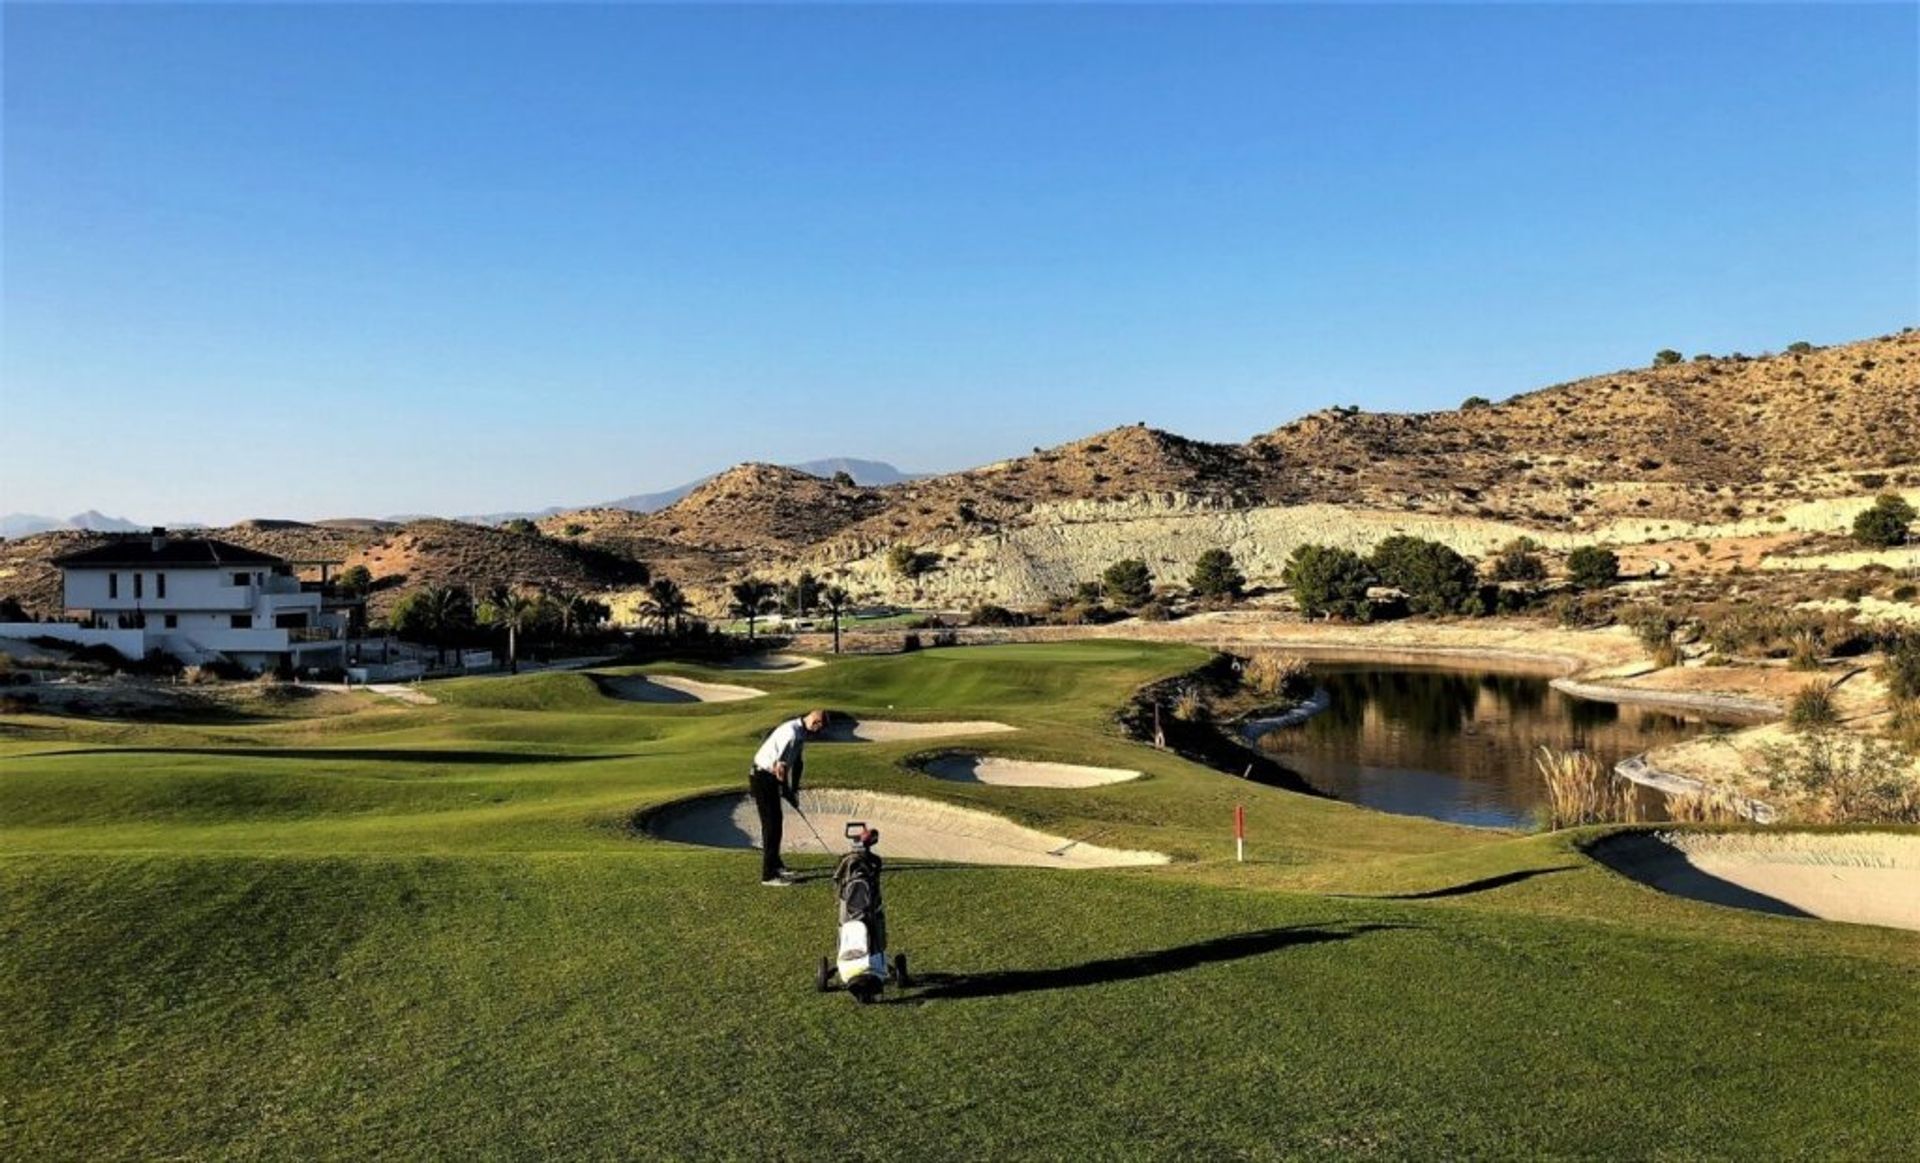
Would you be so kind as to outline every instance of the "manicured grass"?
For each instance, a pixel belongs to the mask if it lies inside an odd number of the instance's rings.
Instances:
[[[716,705],[650,705],[603,698],[584,674],[432,683],[441,705],[404,709],[366,697],[359,712],[211,727],[12,720],[0,734],[0,1142],[4,1158],[642,1156],[973,1158],[1121,1156],[1897,1157],[1920,1138],[1920,938],[1893,931],[1764,917],[1667,898],[1594,866],[1564,836],[1516,837],[1394,817],[1242,783],[1119,739],[1110,713],[1135,685],[1197,663],[1188,649],[1103,642],[936,651],[751,676],[768,698]],[[900,866],[886,884],[894,939],[930,983],[870,1010],[811,991],[811,966],[832,942],[831,890],[820,879],[777,893],[754,886],[754,858],[635,838],[626,823],[645,804],[738,784],[760,731],[814,702],[890,717],[1000,719],[1023,730],[967,742],[982,751],[1140,768],[1149,779],[1079,792],[943,783],[903,765],[923,744],[815,746],[808,762],[814,783],[903,790],[983,806],[1061,833],[1174,853],[1165,869],[1093,872]],[[1226,825],[1235,802],[1248,805],[1254,862],[1234,865]],[[726,682],[738,673],[651,667]]]

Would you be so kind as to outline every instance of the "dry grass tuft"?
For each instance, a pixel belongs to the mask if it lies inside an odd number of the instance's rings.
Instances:
[[[1559,751],[1543,745],[1535,758],[1535,765],[1545,781],[1548,794],[1548,828],[1552,830],[1598,823],[1632,823],[1639,821],[1639,807],[1634,785],[1606,769],[1588,753],[1581,751]]]
[[[1260,650],[1254,652],[1243,660],[1241,671],[1242,684],[1260,696],[1266,698],[1281,698],[1305,685],[1308,675],[1307,662],[1299,656],[1275,650]]]

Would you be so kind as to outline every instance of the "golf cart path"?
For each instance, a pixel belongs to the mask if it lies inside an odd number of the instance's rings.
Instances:
[[[641,674],[621,676],[593,675],[594,680],[603,693],[615,698],[638,702],[674,704],[732,702],[765,696],[766,692],[757,688],[708,682],[676,676]]]
[[[1082,869],[1166,864],[1168,858],[1162,853],[1109,848],[1033,830],[991,813],[918,797],[858,790],[825,788],[800,791],[800,808],[820,831],[818,839],[798,811],[784,804],[782,853],[837,856],[845,850],[843,826],[856,819],[879,830],[881,855],[971,864]],[[725,794],[672,803],[650,814],[642,827],[656,838],[712,847],[748,849],[761,847],[756,807],[745,794]]]
[[[1886,833],[1700,832],[1660,831],[1630,833],[1602,839],[1589,850],[1594,857],[1615,871],[1662,891],[1700,901],[1792,916],[1920,930],[1920,834]]]
[[[935,778],[956,782],[1035,788],[1089,788],[1140,779],[1144,773],[1134,770],[963,754],[948,754],[931,758],[920,765],[921,769]]]

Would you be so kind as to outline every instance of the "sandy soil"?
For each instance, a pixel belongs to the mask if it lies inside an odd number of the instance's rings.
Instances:
[[[1632,834],[1603,841],[1592,850],[1595,857],[1621,873],[1666,892],[1706,902],[1786,915],[1920,930],[1920,835],[1891,833],[1707,833],[1661,832]]]
[[[903,721],[837,719],[831,722],[816,738],[821,742],[841,743],[910,741],[1009,732],[1018,729],[1002,723],[986,721],[907,722]]]
[[[920,766],[926,773],[943,780],[1004,786],[1047,788],[1086,788],[1138,779],[1143,773],[1132,770],[1025,760],[1000,757],[955,754],[936,757]]]
[[[819,840],[792,807],[786,807],[781,850],[787,854],[838,855],[846,849],[842,828],[847,821],[860,820],[880,831],[879,852],[886,857],[906,857],[962,863],[1079,869],[1162,864],[1168,859],[1160,853],[1107,848],[1029,829],[992,814],[915,797],[839,789],[805,789],[799,795],[800,807],[821,831]],[[760,847],[759,825],[752,800],[743,794],[706,797],[670,806],[651,816],[646,831],[662,839],[714,847],[744,849]]]
[[[816,668],[824,665],[823,660],[791,654],[775,653],[746,656],[730,660],[719,665],[725,669],[760,671],[790,671]]]
[[[596,676],[596,681],[603,691],[613,697],[633,701],[655,703],[689,703],[730,702],[764,696],[766,692],[755,688],[715,683],[664,675],[636,675],[632,676]]]

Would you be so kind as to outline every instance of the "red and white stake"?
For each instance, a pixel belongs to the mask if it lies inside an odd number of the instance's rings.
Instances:
[[[1245,826],[1244,805],[1236,805],[1235,812],[1235,827],[1236,855],[1237,861],[1244,862]]]

